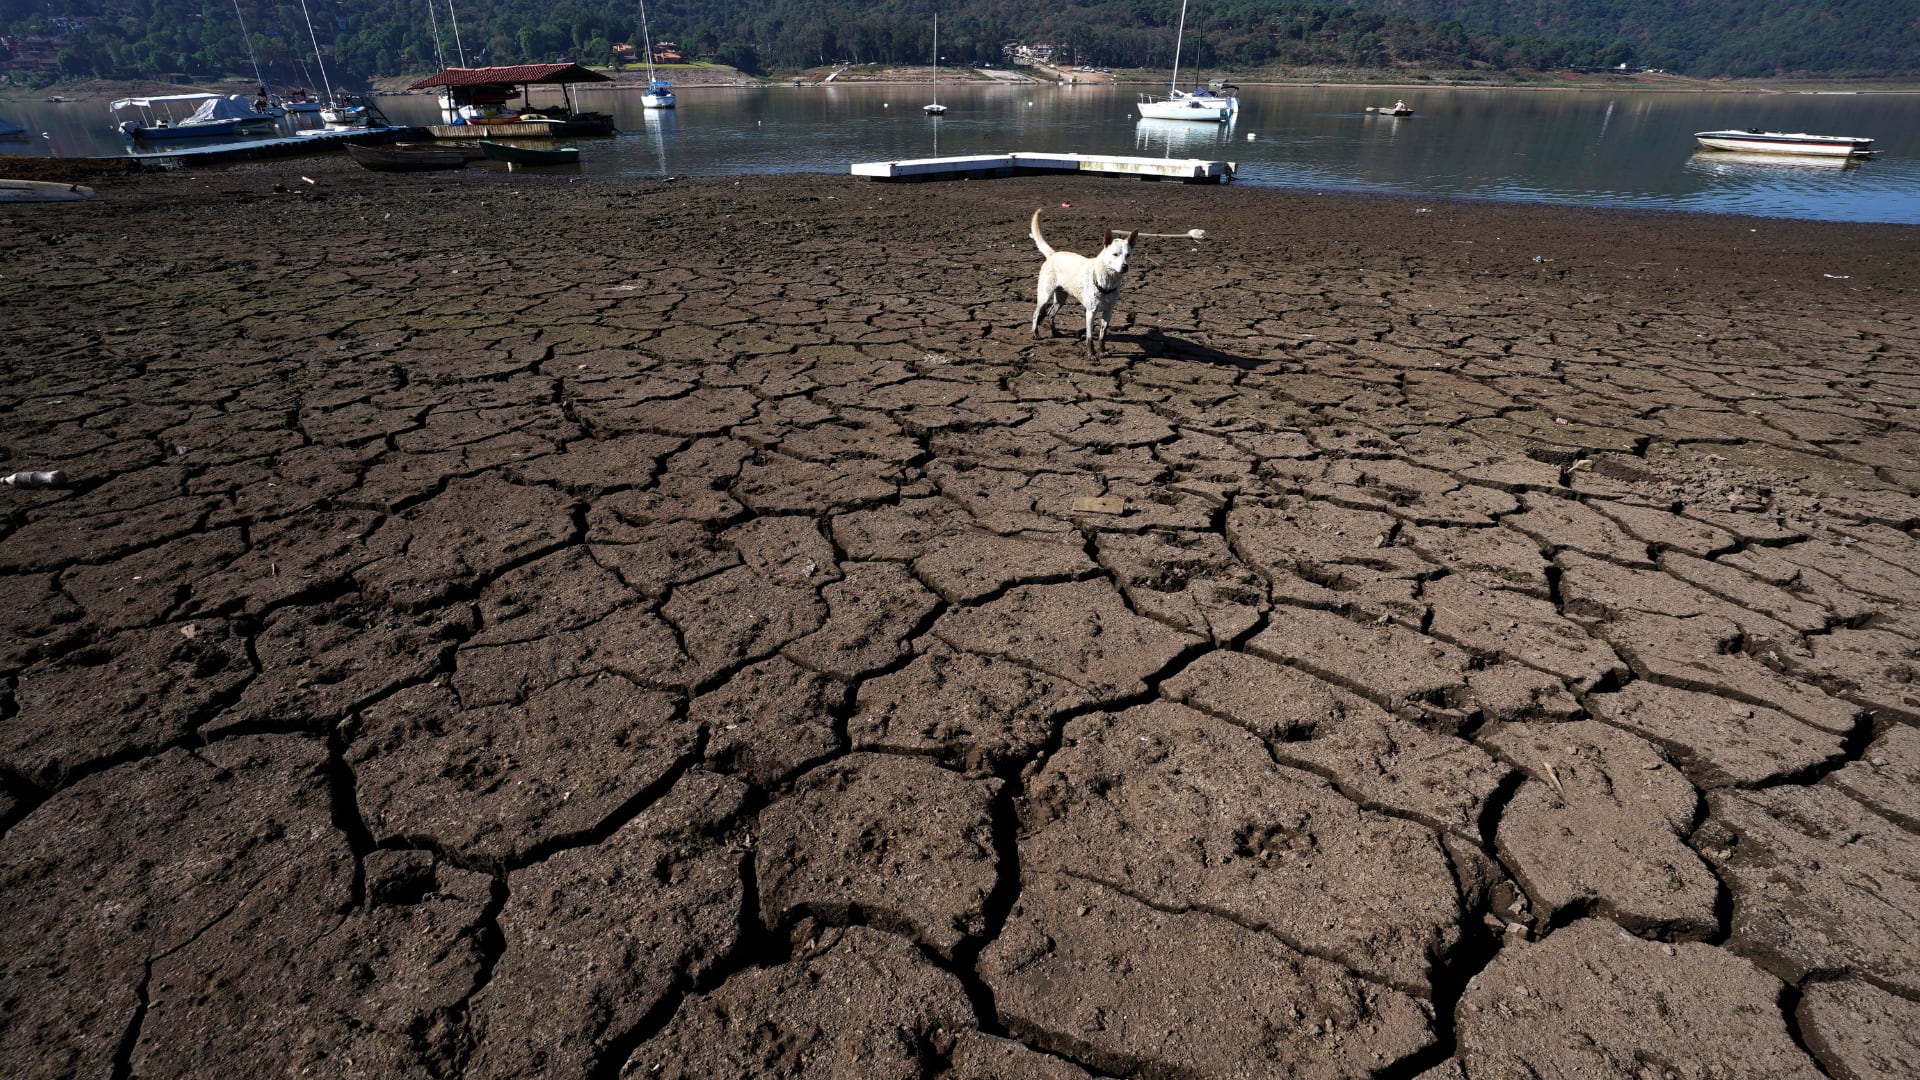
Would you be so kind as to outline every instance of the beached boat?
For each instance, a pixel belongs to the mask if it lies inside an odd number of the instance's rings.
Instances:
[[[469,159],[465,151],[457,146],[424,145],[392,146],[357,145],[350,144],[346,148],[349,157],[357,164],[369,170],[388,172],[442,170],[464,167]]]
[[[1178,90],[1179,77],[1179,55],[1183,42],[1187,2],[1183,0],[1177,33],[1173,69],[1168,94],[1162,98],[1144,94],[1136,107],[1141,118],[1149,119],[1166,119],[1223,122],[1229,121],[1238,113],[1239,105],[1237,96],[1226,95],[1209,88],[1196,87],[1191,93]]]
[[[938,16],[936,11],[934,18],[933,31],[933,46],[931,86],[931,96],[933,100],[930,104],[923,106],[923,112],[929,115],[938,116],[943,114],[947,111],[947,107],[938,103],[937,96],[938,49]]]
[[[1698,143],[1703,149],[1763,153],[1843,157],[1872,153],[1873,138],[1829,136],[1800,133],[1769,132],[1751,129],[1744,131],[1726,130],[1695,133]]]
[[[561,165],[578,164],[581,152],[576,148],[562,148],[544,149],[518,146],[481,138],[477,143],[486,159],[503,161],[516,165]]]
[[[58,182],[0,179],[0,203],[80,201],[95,198],[96,192],[92,188],[80,185]]]
[[[656,78],[644,3],[639,6],[643,31],[643,46],[646,50],[648,77],[648,88],[642,95],[642,108],[653,109],[672,109],[676,107],[677,102],[669,81]]]
[[[276,121],[255,111],[251,102],[238,95],[225,96],[211,93],[195,93],[120,99],[111,103],[110,110],[115,129],[136,142],[191,139],[232,138],[274,133],[277,129]],[[190,104],[193,108],[190,114],[180,117]]]

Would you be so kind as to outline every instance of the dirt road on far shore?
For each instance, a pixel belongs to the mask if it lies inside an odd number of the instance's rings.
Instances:
[[[1920,1064],[1920,545],[1920,230],[1041,178],[898,187],[823,176],[611,180],[479,172],[396,178],[320,160],[100,179],[98,201],[0,209],[0,471],[64,469],[71,487],[0,489],[0,1053],[21,1076],[1158,1076],[1907,1076]],[[1210,239],[1140,239],[1105,357],[1030,331],[1035,206],[1055,247],[1091,252],[1108,226]]]

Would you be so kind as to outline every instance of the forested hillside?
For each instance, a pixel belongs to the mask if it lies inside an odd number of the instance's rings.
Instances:
[[[1920,4],[1912,0],[1346,0],[1351,8],[1391,12],[1424,20],[1455,21],[1472,30],[1525,37],[1540,45],[1563,41],[1589,53],[1597,48],[1613,63],[1625,62],[1704,76],[1765,76],[1799,73],[1830,74],[1912,74],[1920,72]],[[1518,67],[1538,62],[1523,52],[1510,60]]]
[[[1194,0],[1188,25],[1186,63],[1234,70],[1307,65],[1410,69],[1525,68],[1626,63],[1698,74],[1770,74],[1786,71],[1887,74],[1920,72],[1920,7],[1911,0],[1493,0]],[[271,82],[317,82],[307,18],[297,0],[0,0],[0,28],[12,40],[16,69],[37,54],[37,74],[73,77],[207,77],[250,72],[242,21]],[[612,61],[614,44],[639,41],[639,9],[627,0],[306,0],[328,69],[341,81],[434,70],[446,63],[503,64],[568,58],[596,65]],[[676,41],[684,54],[766,74],[837,62],[921,64],[928,57],[935,0],[655,0],[648,9],[654,39]],[[951,62],[1001,63],[1006,42],[1052,44],[1082,63],[1121,67],[1166,67],[1179,0],[940,0],[942,54]]]

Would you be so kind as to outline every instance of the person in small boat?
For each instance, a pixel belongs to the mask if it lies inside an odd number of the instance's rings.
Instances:
[[[1407,109],[1403,100],[1397,100],[1391,110],[1398,113]]]

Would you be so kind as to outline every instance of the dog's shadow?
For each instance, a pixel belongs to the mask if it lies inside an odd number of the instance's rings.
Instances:
[[[1278,357],[1255,358],[1226,352],[1189,340],[1166,335],[1154,328],[1133,334],[1111,334],[1109,343],[1129,342],[1138,345],[1146,357],[1231,367],[1247,371],[1282,362]]]

